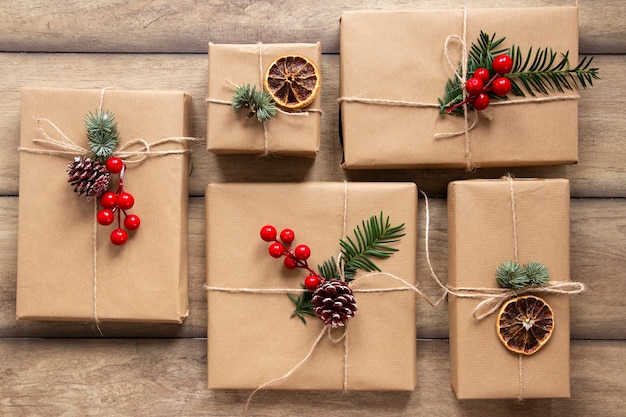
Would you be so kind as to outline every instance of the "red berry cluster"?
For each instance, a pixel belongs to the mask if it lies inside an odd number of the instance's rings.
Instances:
[[[116,245],[123,245],[128,239],[128,235],[126,231],[121,228],[121,211],[124,215],[124,227],[128,230],[135,230],[139,228],[140,224],[140,218],[134,214],[127,214],[126,210],[132,209],[134,202],[134,198],[132,194],[124,191],[123,181],[125,165],[121,159],[116,157],[112,157],[107,160],[105,165],[108,171],[112,174],[119,174],[119,184],[116,192],[106,191],[100,198],[100,204],[103,208],[97,212],[97,220],[100,225],[109,225],[113,223],[115,219],[115,212],[118,211],[117,224],[117,228],[111,233],[110,238],[111,242]]]
[[[490,102],[489,92],[497,96],[502,97],[506,96],[511,90],[511,83],[509,79],[503,76],[512,70],[512,59],[507,55],[498,55],[493,59],[491,68],[495,75],[492,76],[487,68],[479,68],[474,71],[473,76],[466,81],[465,86],[467,93],[467,98],[446,110],[447,114],[467,103],[471,104],[474,109],[479,110],[484,110],[489,106]]]
[[[309,246],[302,244],[296,246],[292,249],[291,245],[295,238],[294,230],[288,229],[283,229],[278,236],[277,229],[271,225],[266,225],[261,228],[260,233],[261,239],[267,242],[272,242],[268,249],[269,254],[275,258],[280,258],[284,256],[283,263],[286,269],[304,268],[310,273],[304,280],[304,285],[308,290],[312,291],[322,284],[326,282],[326,279],[317,273],[308,266],[307,260],[311,254]],[[280,241],[276,239],[279,236]]]

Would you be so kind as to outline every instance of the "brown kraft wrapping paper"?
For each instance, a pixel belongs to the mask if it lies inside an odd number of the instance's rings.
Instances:
[[[578,53],[578,12],[576,7],[543,7],[539,8],[456,9],[432,11],[366,11],[344,12],[341,19],[341,113],[344,154],[343,167],[348,169],[397,168],[467,168],[469,164],[484,167],[567,164],[577,162],[578,148],[578,103],[576,91],[565,91],[566,100],[508,105],[492,105],[480,115],[478,123],[469,133],[469,148],[466,152],[465,126],[463,117],[440,116],[437,98],[443,97],[446,81],[455,75],[445,56],[444,46],[448,35],[463,36],[464,11],[467,13],[467,46],[476,41],[481,30],[499,37],[506,36],[504,47],[519,46],[525,54],[529,48],[551,47],[556,53],[569,51],[570,63],[576,66]],[[455,66],[462,58],[460,42],[452,42],[449,51],[451,61]],[[361,99],[419,103],[418,106],[362,103]],[[455,137],[435,138],[435,134],[459,132]],[[469,116],[470,126],[475,117],[472,111]]]
[[[299,289],[307,273],[304,269],[287,270],[280,259],[271,258],[267,250],[269,244],[261,240],[259,232],[263,225],[272,224],[279,230],[290,227],[295,233],[294,245],[305,243],[311,247],[310,266],[314,267],[340,252],[339,241],[343,234],[344,202],[346,209],[346,232],[351,235],[357,225],[382,211],[393,226],[404,223],[406,234],[396,246],[400,250],[389,258],[375,261],[381,270],[400,277],[415,286],[416,279],[417,191],[414,183],[346,183],[309,182],[294,184],[209,184],[207,194],[208,383],[209,389],[254,389],[288,372],[305,357],[325,325],[317,317],[308,317],[306,326],[296,317],[291,317],[294,305],[285,294],[229,293],[217,291],[210,288]],[[410,290],[380,293],[355,293],[358,311],[348,322],[347,347],[324,338],[301,368],[282,381],[269,385],[268,389],[313,390],[413,390],[416,382],[416,294]],[[401,284],[386,274],[359,280],[358,289],[399,288]],[[346,358],[347,382],[344,388],[344,354]],[[340,329],[332,337],[341,336]]]
[[[42,138],[41,127],[54,139],[60,140],[60,135],[46,123],[37,123],[38,118],[48,119],[79,146],[88,149],[88,141],[83,121],[86,113],[97,111],[100,102],[101,90],[26,88],[22,91],[21,147],[32,151],[20,151],[20,184],[17,293],[17,318],[35,320],[125,321],[181,323],[188,314],[187,283],[187,250],[188,156],[185,143],[166,143],[150,149],[155,152],[176,150],[182,153],[150,157],[141,163],[127,166],[124,181],[125,190],[135,196],[135,206],[129,211],[141,217],[141,228],[129,234],[128,242],[121,246],[112,245],[108,237],[117,225],[102,226],[95,223],[95,200],[87,201],[73,192],[66,173],[67,164],[74,157],[33,153],[53,149],[32,139]],[[129,91],[105,90],[102,108],[115,114],[120,134],[120,146],[134,139],[142,139],[150,143],[168,138],[188,136],[191,101],[189,94],[176,91]],[[118,177],[114,174],[111,189],[115,190]]]
[[[554,314],[554,331],[547,343],[537,352],[528,356],[511,353],[500,341],[496,332],[497,311],[479,321],[473,317],[473,311],[481,299],[461,298],[449,294],[451,382],[458,399],[535,398],[570,398],[570,338],[569,295],[536,294],[552,307]],[[451,288],[498,288],[495,276],[497,267],[507,260],[514,259],[515,246],[511,200],[511,184],[508,179],[455,181],[449,184],[448,193],[449,221],[449,284]],[[541,261],[548,269],[551,281],[569,281],[569,206],[569,181],[565,179],[514,179],[513,184],[518,244],[518,259],[521,265],[531,261]]]
[[[297,43],[289,44],[219,44],[209,43],[208,51],[209,59],[207,111],[207,149],[216,154],[266,154],[312,157],[317,155],[320,143],[321,105],[321,94],[306,108],[286,114],[280,111],[265,124],[267,129],[254,117],[246,118],[246,109],[235,112],[230,104],[235,90],[232,84],[239,85],[249,84],[255,85],[258,90],[263,88],[263,80],[265,71],[274,60],[282,55],[300,54],[315,62],[321,72],[321,45]]]

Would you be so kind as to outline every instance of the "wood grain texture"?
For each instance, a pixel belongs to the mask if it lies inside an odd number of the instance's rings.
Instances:
[[[85,88],[115,87],[121,89],[182,89],[193,95],[193,122],[192,135],[201,138],[206,136],[206,89],[208,61],[206,55],[191,55],[43,54],[9,54],[0,54],[0,66],[3,76],[0,80],[0,138],[7,147],[7,152],[0,153],[0,194],[16,195],[18,186],[17,175],[19,156],[15,150],[19,145],[20,91],[21,86],[37,86]],[[469,173],[461,169],[449,170],[345,170],[339,167],[342,153],[338,135],[339,57],[335,55],[324,55],[322,65],[324,84],[322,91],[322,137],[319,155],[315,159],[290,157],[274,158],[261,158],[254,155],[215,155],[208,152],[204,143],[192,144],[194,171],[190,179],[190,193],[194,196],[202,196],[207,183],[225,181],[344,181],[414,181],[431,196],[445,196],[447,183],[453,180],[471,178],[496,178],[507,174],[511,170],[506,168],[482,169]],[[626,197],[626,149],[623,145],[626,121],[621,112],[626,106],[626,80],[618,75],[626,70],[626,61],[619,55],[595,57],[603,78],[590,90],[582,91],[579,107],[579,146],[580,162],[576,165],[562,166],[517,168],[512,172],[519,177],[544,177],[569,178],[572,182],[572,195],[578,197]]]
[[[304,0],[289,1],[281,0],[262,1],[226,0],[207,2],[184,0],[173,2],[165,0],[150,1],[136,0],[79,1],[51,2],[43,0],[13,1],[3,7],[4,19],[0,20],[0,51],[69,52],[140,52],[163,53],[204,53],[208,41],[219,43],[242,43],[322,42],[325,53],[339,53],[339,20],[343,10],[401,10],[458,8],[459,2],[452,0],[395,1],[391,0],[345,0],[328,2],[321,6],[317,3]],[[580,48],[582,53],[624,53],[626,49],[626,32],[622,20],[614,17],[626,15],[626,3],[620,0],[580,0],[579,4]],[[462,3],[467,7],[528,7],[573,5],[573,0],[519,0],[513,3],[496,0],[468,0]]]
[[[4,340],[0,347],[0,414],[4,416],[44,415],[75,416],[105,416],[118,415],[142,417],[199,416],[231,416],[244,415],[243,409],[250,390],[210,391],[206,390],[206,340],[199,339],[103,340],[78,340],[50,339],[44,344],[35,339]],[[613,377],[626,370],[622,356],[626,341],[574,341],[571,350],[572,398],[555,400],[497,401],[478,400],[456,401],[449,383],[449,361],[447,340],[432,341],[420,340],[417,345],[418,382],[414,392],[369,392],[261,391],[254,397],[248,415],[257,416],[417,416],[439,417],[448,416],[553,416],[586,417],[592,415],[623,416],[623,396],[626,392],[626,379]]]
[[[206,329],[204,189],[209,182],[346,181],[413,181],[430,196],[430,253],[436,273],[445,281],[447,273],[447,234],[446,185],[453,180],[471,178],[495,178],[507,174],[508,168],[467,172],[460,170],[399,170],[345,171],[339,167],[342,152],[338,136],[339,59],[339,18],[343,10],[388,10],[460,7],[455,0],[340,0],[329,2],[305,0],[214,0],[210,1],[122,0],[6,0],[1,6],[0,33],[0,416],[243,416],[243,406],[250,391],[211,391],[207,390]],[[190,178],[189,239],[189,283],[190,315],[183,325],[102,323],[103,339],[90,323],[15,321],[15,304],[17,241],[20,93],[23,86],[82,88],[155,89],[183,89],[193,94],[192,135],[206,137],[207,42],[230,43],[321,42],[323,46],[322,132],[320,153],[316,159],[278,158],[209,154],[203,142],[192,144],[193,173]],[[280,417],[306,415],[371,417],[376,416],[622,416],[626,407],[626,320],[626,256],[626,189],[625,100],[626,4],[623,0],[579,0],[579,43],[581,54],[594,55],[602,77],[591,90],[582,91],[579,103],[579,164],[571,166],[514,169],[517,177],[570,178],[572,186],[571,217],[571,279],[585,282],[588,291],[571,299],[571,349],[572,400],[456,401],[449,382],[448,311],[446,302],[434,308],[422,300],[418,302],[417,333],[418,384],[412,393],[276,391],[260,392],[247,415]],[[422,198],[419,211],[418,273],[422,290],[433,295],[438,291],[427,269],[424,246],[425,206]],[[573,5],[576,0],[464,0],[466,7],[521,7]]]

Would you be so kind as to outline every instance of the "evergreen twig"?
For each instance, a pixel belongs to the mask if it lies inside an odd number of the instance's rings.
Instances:
[[[117,127],[117,122],[113,113],[108,111],[97,111],[94,113],[90,112],[85,115],[84,121],[89,141],[89,146],[95,157],[99,162],[103,162],[111,156],[119,144],[119,133]]]
[[[271,96],[266,91],[262,90],[257,91],[255,85],[245,84],[237,87],[232,100],[232,106],[235,112],[247,107],[249,111],[247,117],[249,118],[255,115],[260,122],[264,122],[268,120],[276,114],[277,108],[275,103]]]
[[[565,52],[558,60],[558,54],[549,48],[537,49],[533,54],[533,47],[524,55],[520,47],[500,48],[506,37],[496,39],[496,33],[491,36],[481,31],[478,40],[471,45],[468,53],[467,72],[466,80],[461,80],[455,77],[447,80],[445,87],[443,99],[439,98],[440,114],[446,114],[446,110],[463,101],[463,90],[465,81],[473,76],[474,71],[479,68],[486,68],[492,73],[492,64],[494,57],[503,54],[509,55],[513,62],[513,68],[510,73],[502,75],[511,81],[511,94],[524,97],[527,93],[534,97],[538,93],[547,95],[551,92],[593,87],[593,80],[601,79],[598,74],[599,68],[591,66],[594,57],[584,57],[576,67],[570,69],[569,51]],[[448,113],[455,115],[463,115],[463,108],[461,105]],[[490,100],[506,100],[506,97],[501,97],[489,92]]]
[[[340,266],[334,257],[324,261],[322,265],[317,265],[320,276],[327,280],[344,278],[346,282],[352,281],[359,268],[367,272],[382,271],[370,258],[387,258],[399,250],[391,244],[398,242],[404,234],[404,223],[396,226],[391,226],[389,216],[385,218],[382,212],[378,216],[374,215],[367,221],[363,220],[353,231],[354,238],[347,237],[340,240],[343,274],[340,274]],[[312,291],[306,291],[299,297],[287,294],[295,305],[295,309],[291,316],[297,316],[306,324],[304,315],[315,316],[313,305],[311,305]]]

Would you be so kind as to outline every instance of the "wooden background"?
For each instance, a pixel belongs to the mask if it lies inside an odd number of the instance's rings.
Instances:
[[[206,387],[206,301],[204,289],[204,187],[211,181],[414,181],[432,197],[431,255],[438,274],[446,276],[447,247],[445,185],[452,179],[501,177],[508,169],[484,169],[470,174],[457,170],[344,171],[339,166],[341,151],[338,139],[339,18],[343,9],[403,9],[457,7],[460,2],[470,7],[509,7],[514,3],[501,0],[420,0],[256,1],[230,0],[197,1],[185,0],[3,0],[0,10],[0,353],[0,416],[88,416],[103,415],[149,416],[240,415],[249,391],[209,391]],[[224,43],[323,42],[323,123],[321,151],[316,159],[213,156],[200,144],[193,144],[194,170],[190,180],[189,249],[191,314],[183,326],[147,324],[102,324],[103,339],[88,324],[15,321],[15,307],[18,188],[20,88],[24,86],[137,89],[183,89],[194,95],[193,136],[206,136],[207,42]],[[418,385],[413,393],[263,392],[255,397],[250,414],[264,416],[318,415],[335,416],[459,416],[463,415],[500,416],[616,416],[625,414],[626,378],[626,278],[626,216],[625,77],[618,75],[626,72],[626,3],[622,0],[580,0],[580,54],[593,54],[603,77],[593,89],[581,92],[579,125],[580,163],[574,166],[515,169],[515,176],[564,177],[572,181],[571,279],[586,282],[589,292],[572,298],[572,400],[481,401],[457,401],[450,387],[446,304],[433,308],[421,301],[418,307]],[[571,5],[573,0],[517,0],[517,6]],[[427,276],[421,243],[419,257],[421,276]],[[423,234],[424,214],[421,203],[420,226]]]

